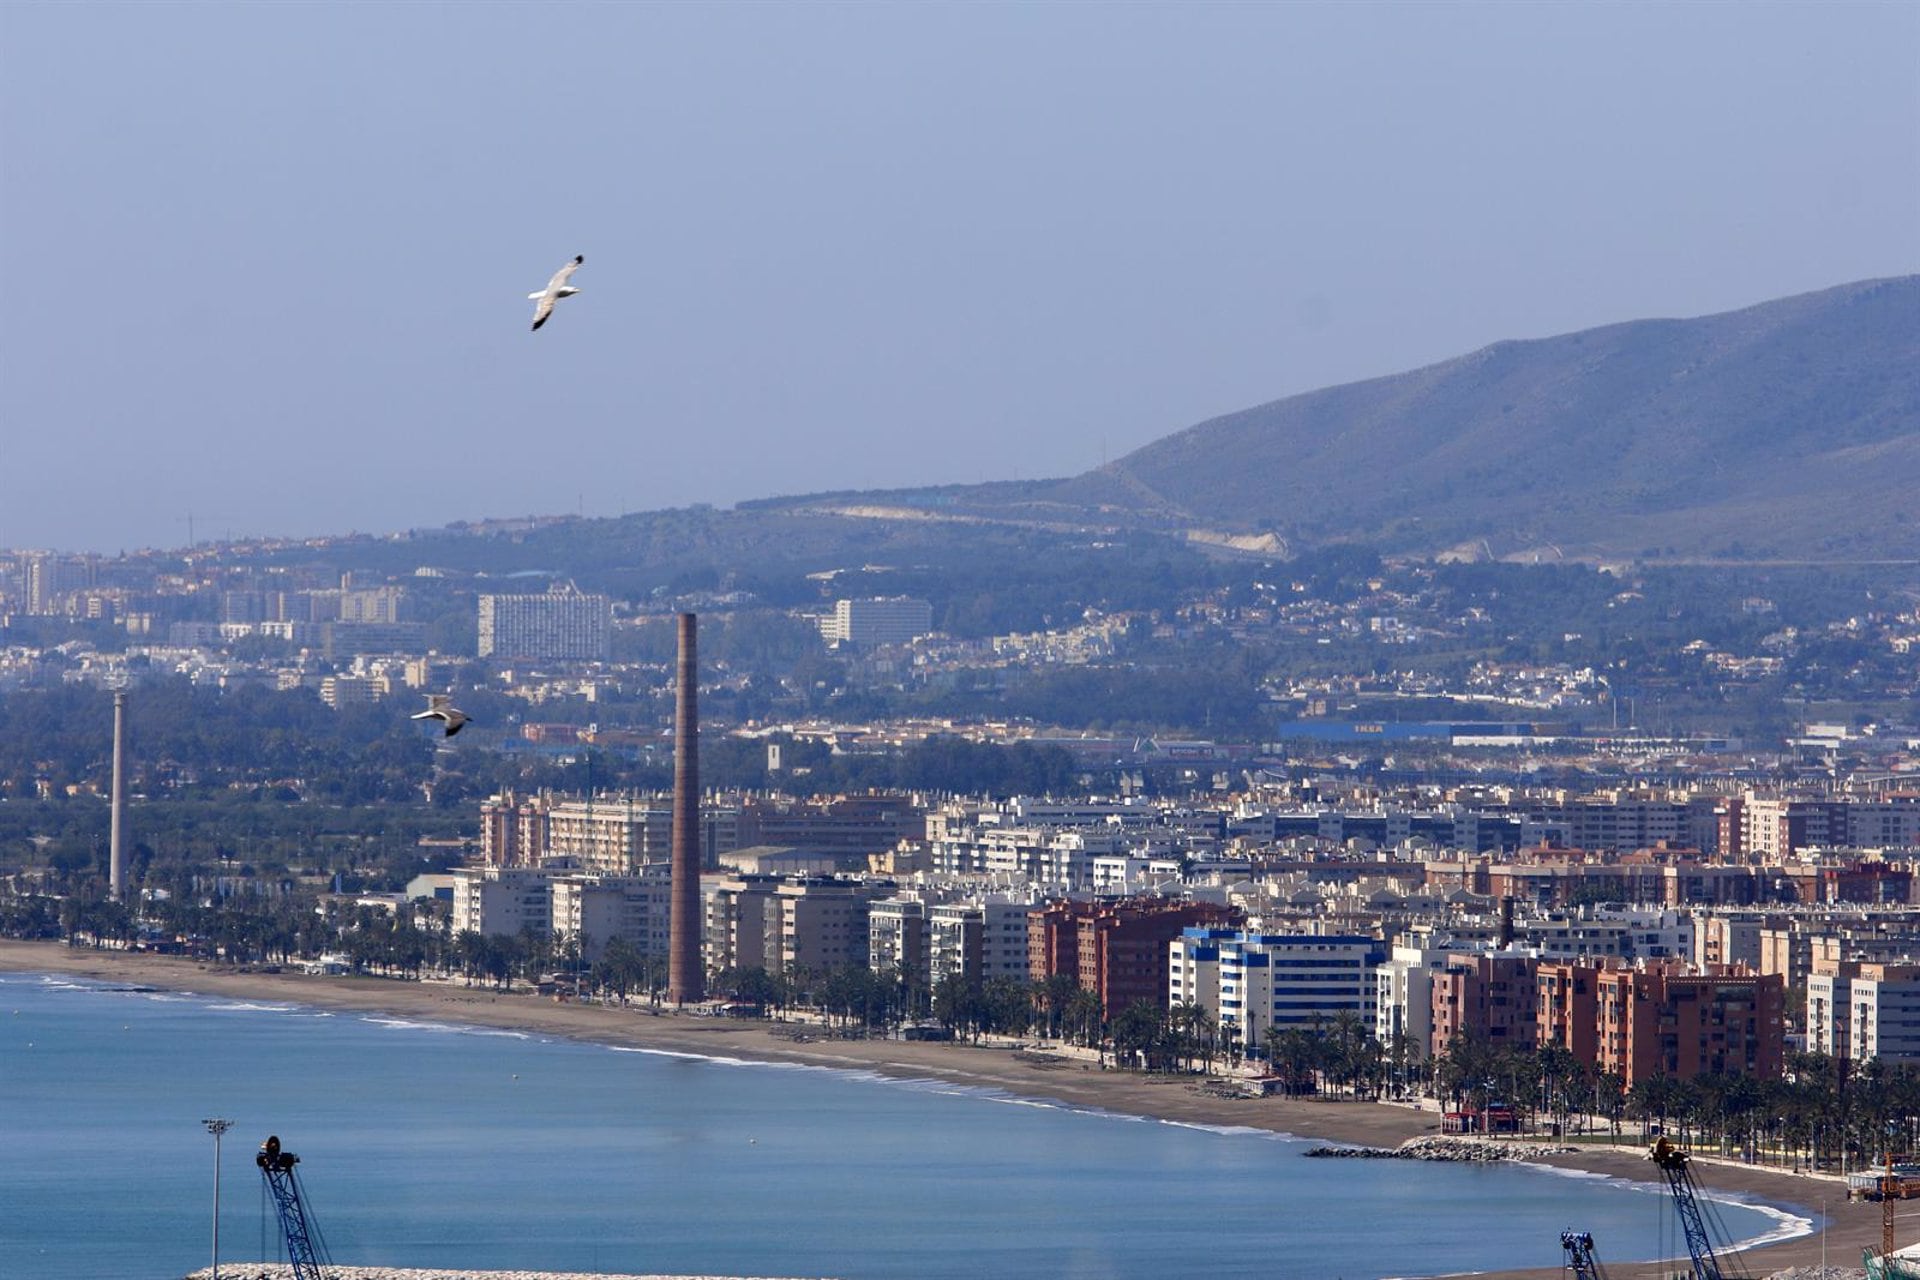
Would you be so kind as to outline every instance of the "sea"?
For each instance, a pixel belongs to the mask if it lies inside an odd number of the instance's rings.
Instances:
[[[1528,1167],[1302,1159],[1310,1142],[1251,1129],[1168,1123],[924,1080],[627,1049],[506,1031],[159,991],[47,974],[0,974],[0,1276],[54,1280],[173,1280],[212,1261],[216,1200],[222,1267],[285,1256],[254,1154],[271,1134],[294,1153],[310,1217],[332,1261],[390,1266],[896,1280],[945,1278],[1412,1277],[1560,1263],[1562,1229],[1590,1231],[1603,1264],[1683,1252],[1670,1203],[1654,1186]],[[1792,1208],[1721,1201],[1711,1206],[1722,1240],[1780,1238],[1812,1229],[1811,1215]],[[201,1123],[218,1116],[234,1123],[218,1142]]]

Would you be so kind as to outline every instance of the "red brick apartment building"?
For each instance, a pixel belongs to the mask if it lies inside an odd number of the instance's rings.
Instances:
[[[1678,1079],[1723,1072],[1761,1077],[1779,1076],[1784,1058],[1784,982],[1781,976],[1734,973],[1696,976],[1661,969],[1622,969],[1596,970],[1600,1070],[1621,1074],[1629,1088],[1639,1081],[1661,1075]]]
[[[1444,1054],[1452,1038],[1469,1031],[1491,1045],[1533,1045],[1538,1037],[1536,974],[1539,961],[1531,955],[1504,953],[1483,954],[1463,953],[1449,957],[1446,967],[1432,975],[1432,1026],[1430,1052],[1436,1056]]]
[[[1150,899],[1112,901],[1055,901],[1029,916],[1028,948],[1030,977],[1037,982],[1062,973],[1074,977],[1082,988],[1097,995],[1107,1016],[1113,1016],[1136,1001],[1146,1000],[1166,1009],[1170,974],[1169,945],[1188,927],[1238,927],[1243,917],[1238,910],[1213,904]]]
[[[1537,968],[1537,995],[1536,1016],[1538,1043],[1542,1045],[1557,1044],[1569,1050],[1580,1063],[1596,1062],[1598,1054],[1598,967],[1579,963],[1542,961]]]
[[[1467,1031],[1489,1045],[1562,1045],[1580,1061],[1624,1076],[1628,1086],[1659,1074],[1678,1079],[1723,1072],[1761,1077],[1778,1076],[1783,1065],[1785,979],[1779,974],[1761,975],[1721,965],[1708,975],[1685,974],[1676,968],[1633,968],[1616,960],[1594,963],[1544,960],[1518,953],[1458,954],[1432,975],[1432,1054],[1444,1054],[1452,1038]]]

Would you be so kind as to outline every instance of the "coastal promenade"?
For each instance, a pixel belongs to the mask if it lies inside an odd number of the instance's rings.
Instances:
[[[62,972],[99,980],[199,993],[500,1028],[664,1052],[854,1069],[912,1078],[934,1078],[1072,1105],[1195,1124],[1242,1126],[1343,1143],[1385,1147],[1437,1132],[1438,1116],[1398,1106],[1362,1102],[1233,1097],[1197,1088],[1189,1077],[1147,1076],[1000,1048],[951,1043],[791,1038],[792,1025],[560,1002],[525,994],[499,994],[483,988],[371,978],[241,972],[182,959],[0,939],[0,970]],[[1703,1159],[1695,1163],[1696,1182],[1709,1189],[1787,1205],[1810,1217],[1827,1207],[1826,1255],[1832,1265],[1858,1267],[1861,1250],[1879,1243],[1879,1206],[1847,1203],[1839,1180]],[[1542,1158],[1538,1163],[1645,1182],[1652,1171],[1638,1145],[1594,1148]],[[1743,1255],[1744,1268],[1755,1276],[1820,1264],[1823,1239],[1815,1232]],[[1672,1267],[1607,1260],[1614,1280],[1661,1280]],[[1557,1268],[1480,1273],[1492,1280],[1560,1280]]]

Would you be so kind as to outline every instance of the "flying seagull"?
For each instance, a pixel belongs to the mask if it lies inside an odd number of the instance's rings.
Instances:
[[[412,715],[411,719],[437,719],[445,723],[445,737],[452,737],[471,719],[463,712],[452,706],[450,695],[436,694],[428,694],[428,710]]]
[[[526,296],[537,303],[531,328],[536,331],[547,321],[557,300],[575,294],[580,291],[567,282],[584,260],[584,255],[576,255],[571,261],[554,274],[543,290]]]

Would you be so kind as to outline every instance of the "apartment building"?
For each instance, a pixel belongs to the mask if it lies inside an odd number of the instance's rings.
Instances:
[[[1601,970],[1596,977],[1599,1012],[1598,1062],[1602,1070],[1620,1074],[1628,1086],[1657,1075],[1683,1079],[1710,1072],[1769,1077],[1780,1074],[1784,1056],[1784,986],[1779,977],[1755,974],[1690,975],[1663,968]]]
[[[1329,1024],[1344,1014],[1353,1016],[1368,1035],[1373,1033],[1377,1008],[1376,971],[1386,958],[1384,945],[1374,938],[1352,936],[1286,935],[1203,927],[1186,929],[1168,944],[1168,1001],[1201,1005],[1215,1017],[1225,1038],[1243,1053],[1266,1047],[1271,1038],[1292,1029],[1306,1030]]]
[[[821,974],[844,968],[865,966],[868,956],[868,905],[881,892],[892,889],[860,880],[831,877],[794,877],[777,885],[767,906],[767,957],[771,971]]]
[[[1168,1008],[1169,944],[1188,928],[1238,925],[1239,911],[1210,903],[1155,899],[1129,899],[1113,901],[1056,900],[1034,910],[1028,918],[1028,977],[1037,983],[1061,974],[1073,977],[1081,988],[1096,995],[1109,1018],[1139,1000]]]
[[[769,922],[779,919],[772,902],[780,877],[769,875],[703,877],[702,925],[703,963],[708,973],[761,970],[777,971],[778,948],[769,949]]]
[[[928,904],[917,895],[902,894],[874,900],[869,906],[867,967],[875,973],[894,973],[902,976],[923,989],[928,985],[931,968],[928,928]]]
[[[456,934],[469,931],[481,935],[516,935],[529,928],[543,936],[550,928],[550,878],[538,869],[498,867],[462,867],[453,869],[453,899],[452,930]]]
[[[485,594],[478,596],[478,654],[483,657],[590,661],[607,659],[611,626],[611,606],[608,596],[582,593],[569,586],[557,586],[546,593],[521,595]]]
[[[1506,951],[1482,953],[1454,952],[1432,976],[1432,1027],[1429,1051],[1434,1056],[1444,1054],[1454,1037],[1466,1033],[1494,1046],[1535,1044],[1538,1040],[1537,957],[1527,953]]]
[[[997,977],[1026,979],[1028,971],[1028,922],[1034,904],[997,895],[978,899],[938,903],[928,911],[929,969],[934,981],[952,974],[983,981]]]
[[[1920,965],[1828,960],[1817,960],[1807,983],[1806,1012],[1808,1049],[1860,1061],[1878,1058],[1889,1062],[1920,1063]]]
[[[821,636],[830,643],[842,643],[863,649],[905,644],[932,631],[932,607],[928,601],[909,597],[838,599],[832,617],[821,620]]]
[[[1445,967],[1451,948],[1397,945],[1375,972],[1375,1037],[1384,1045],[1392,1046],[1402,1037],[1416,1046],[1418,1055],[1425,1056],[1432,1042],[1432,983],[1434,974]]]
[[[664,865],[637,876],[558,875],[550,881],[550,928],[553,935],[578,941],[584,962],[593,964],[603,957],[608,944],[618,937],[643,955],[667,956],[669,943],[670,875]]]

